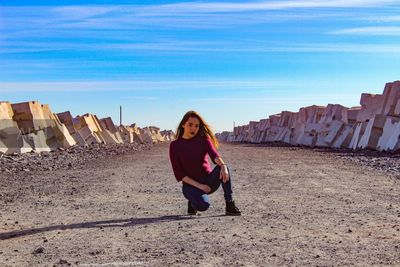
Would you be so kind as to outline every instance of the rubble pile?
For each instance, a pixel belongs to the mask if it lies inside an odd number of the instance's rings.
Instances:
[[[220,141],[233,142],[245,142],[256,143],[279,142],[294,145],[312,147],[339,148],[345,148],[354,150],[365,149],[380,151],[396,152],[400,150],[400,80],[395,82],[387,83],[382,94],[362,94],[360,102],[361,106],[348,108],[338,104],[330,104],[326,106],[310,106],[301,108],[298,112],[283,111],[278,114],[271,115],[268,119],[263,119],[259,121],[251,121],[246,125],[234,127],[233,132],[223,132],[216,135]]]

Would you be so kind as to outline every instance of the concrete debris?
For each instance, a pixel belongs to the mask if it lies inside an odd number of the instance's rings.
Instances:
[[[278,114],[271,115],[268,119],[263,119],[259,121],[251,121],[246,125],[234,127],[233,132],[226,131],[216,135],[220,141],[231,142],[245,142],[256,143],[279,142],[294,145],[313,147],[344,148],[356,150],[367,149],[381,151],[396,152],[400,151],[400,80],[386,84],[382,95],[362,94],[360,101],[361,106],[348,108],[337,104],[330,104],[326,106],[310,106],[301,108],[298,112],[283,111]]]
[[[162,131],[161,133],[159,128],[152,126],[140,128],[134,124],[130,126],[116,126],[110,117],[99,119],[96,115],[88,113],[81,116],[73,117],[69,111],[53,114],[48,104],[41,104],[37,101],[32,101],[13,104],[9,102],[0,102],[0,153],[7,154],[34,152],[49,152],[61,149],[64,150],[76,146],[86,146],[96,144],[121,144],[125,143],[154,144],[159,142],[170,141],[175,134],[171,131]]]

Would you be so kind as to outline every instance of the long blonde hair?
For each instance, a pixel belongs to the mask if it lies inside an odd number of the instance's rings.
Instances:
[[[184,129],[182,125],[183,125],[187,122],[190,117],[193,117],[198,119],[200,123],[199,128],[199,133],[200,135],[208,137],[212,142],[214,144],[215,148],[219,148],[219,143],[211,129],[211,128],[205,121],[197,112],[193,111],[188,111],[183,117],[177,128],[176,133],[176,139],[180,138],[182,137],[184,133]]]

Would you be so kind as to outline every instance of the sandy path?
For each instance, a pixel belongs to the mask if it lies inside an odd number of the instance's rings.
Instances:
[[[290,265],[400,265],[400,180],[377,171],[368,170],[333,156],[329,153],[312,150],[283,147],[260,147],[252,145],[222,145],[221,152],[226,162],[231,166],[236,202],[243,212],[241,217],[224,217],[224,204],[221,190],[212,195],[211,209],[199,216],[186,216],[186,203],[173,176],[168,157],[168,144],[159,144],[149,150],[87,164],[87,168],[39,173],[29,173],[17,179],[0,175],[0,266],[155,266],[267,266]]]

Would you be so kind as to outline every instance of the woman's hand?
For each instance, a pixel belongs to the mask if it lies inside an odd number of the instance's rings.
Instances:
[[[229,173],[226,165],[222,165],[219,178],[222,179],[222,180],[225,184],[229,179]]]
[[[206,193],[210,193],[212,191],[211,187],[207,186],[209,185],[203,184],[202,184],[200,189]]]

